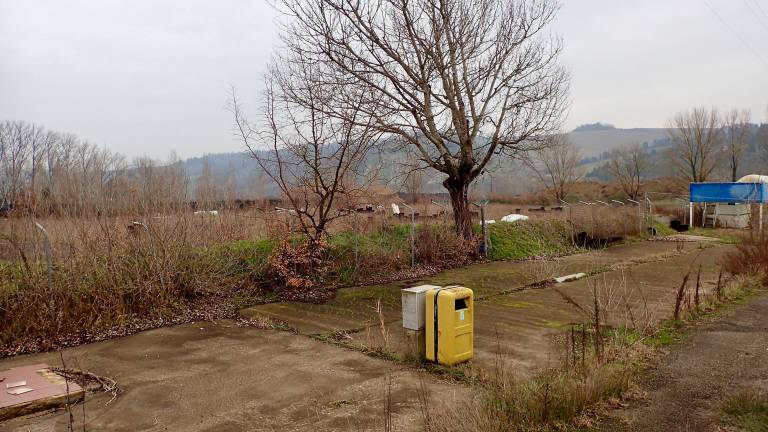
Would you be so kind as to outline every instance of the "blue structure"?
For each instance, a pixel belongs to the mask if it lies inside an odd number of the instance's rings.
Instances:
[[[690,183],[690,203],[764,203],[768,202],[768,184],[762,183]]]
[[[689,219],[692,223],[694,215],[694,203],[704,203],[706,210],[706,204],[711,203],[744,204],[751,204],[755,203],[759,204],[759,229],[761,233],[763,229],[763,204],[768,202],[768,183],[736,182],[729,183],[690,183],[690,190]],[[712,224],[715,225],[716,221]]]

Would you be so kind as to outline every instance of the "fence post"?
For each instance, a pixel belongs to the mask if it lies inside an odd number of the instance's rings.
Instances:
[[[570,228],[572,245],[576,245],[575,238],[575,227],[573,217],[573,207],[569,205],[567,206],[568,210],[568,214],[569,224],[568,224]]]
[[[412,268],[415,268],[415,213],[413,209],[411,209],[411,256]]]
[[[689,218],[688,225],[690,228],[694,228],[694,204],[693,202],[689,202]]]
[[[652,203],[649,197],[647,191],[645,194],[645,200],[644,205],[647,205],[648,210],[647,217],[646,228],[650,235],[651,232],[652,233],[655,227],[654,226],[653,214]]]
[[[357,271],[359,264],[359,254],[358,249],[359,251],[358,239],[359,235],[358,230],[359,229],[358,224],[358,215],[356,211],[353,218],[354,232],[354,244],[355,252],[354,250],[355,260],[355,270]]]
[[[489,256],[489,247],[488,242],[487,227],[485,215],[484,206],[479,204],[480,209],[481,223],[483,235],[483,242],[484,254],[486,258]]]
[[[411,264],[412,268],[415,268],[415,209],[412,207],[404,203],[401,204],[407,208],[411,211],[411,225],[410,229],[411,245]]]

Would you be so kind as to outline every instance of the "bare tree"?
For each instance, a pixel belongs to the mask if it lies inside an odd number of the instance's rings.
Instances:
[[[13,121],[2,121],[0,125],[0,203],[9,202],[24,213],[33,215],[56,214],[63,216],[88,216],[112,214],[135,214],[137,210],[154,213],[164,208],[179,209],[186,200],[186,177],[181,162],[175,157],[165,166],[146,158],[137,159],[131,171],[123,156],[83,141],[74,135],[54,132],[32,123]]]
[[[373,121],[361,110],[350,106],[350,111],[339,117],[328,115],[327,105],[339,88],[318,78],[321,74],[317,66],[306,62],[284,59],[273,63],[267,75],[261,122],[252,125],[248,122],[233,92],[232,108],[238,133],[263,172],[274,182],[291,205],[297,217],[302,231],[309,239],[311,249],[321,249],[330,222],[349,213],[365,188],[365,163],[368,152],[377,142],[378,132],[365,121]]]
[[[0,124],[0,193],[4,202],[11,203],[15,203],[21,192],[24,178],[24,171],[28,156],[29,148],[29,125],[22,122],[16,122],[6,121]]]
[[[567,103],[568,75],[558,62],[562,46],[559,39],[546,33],[560,7],[556,0],[279,0],[288,18],[281,35],[288,51],[308,62],[323,64],[321,81],[337,83],[339,90],[323,108],[324,113],[359,126],[370,126],[418,154],[421,163],[446,175],[443,185],[450,194],[457,232],[467,239],[473,235],[468,196],[469,185],[483,173],[490,161],[501,155],[515,159],[542,146],[541,138],[556,129]]]
[[[638,199],[639,193],[642,186],[642,180],[645,176],[650,165],[648,154],[639,144],[631,144],[621,149],[614,154],[613,158],[608,161],[606,168],[613,178],[618,182],[626,196],[634,200]]]
[[[205,156],[203,159],[203,164],[201,173],[197,180],[195,196],[198,210],[212,210],[219,198],[219,186],[210,165],[209,157]]]
[[[717,165],[718,150],[721,138],[720,127],[720,116],[716,109],[708,110],[704,108],[696,108],[691,111],[677,114],[670,122],[668,129],[668,133],[673,144],[671,151],[672,159],[682,176],[693,182],[707,182]]]
[[[550,137],[546,146],[533,152],[532,157],[526,160],[526,164],[534,172],[541,184],[554,199],[558,202],[565,199],[570,191],[572,186],[582,178],[582,174],[578,168],[581,157],[578,149],[569,141],[565,135],[559,134]]]
[[[725,135],[725,146],[724,150],[728,157],[731,181],[735,182],[740,178],[739,173],[740,163],[747,146],[747,141],[751,128],[750,122],[751,118],[751,113],[747,110],[737,110],[735,109],[726,114],[723,126],[723,131]]]
[[[424,192],[427,182],[427,177],[426,170],[420,164],[417,158],[409,156],[408,161],[402,164],[402,189],[407,193],[411,203],[416,203],[420,194]]]
[[[766,121],[761,122],[758,132],[758,148],[762,155],[762,159],[768,163],[768,110],[766,110]]]

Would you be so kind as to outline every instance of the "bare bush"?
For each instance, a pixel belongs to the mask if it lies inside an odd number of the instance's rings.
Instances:
[[[642,181],[646,175],[650,165],[648,154],[639,144],[632,144],[616,152],[611,160],[609,160],[606,166],[612,177],[618,182],[626,196],[637,201],[639,196],[642,185]]]
[[[565,135],[559,134],[548,137],[546,145],[533,152],[531,158],[526,159],[527,165],[536,175],[541,184],[558,204],[565,199],[575,183],[581,179],[583,175],[578,168],[581,158],[578,148],[569,141]]]
[[[296,215],[302,232],[309,240],[309,250],[321,247],[331,221],[348,214],[357,204],[369,182],[365,181],[365,163],[369,150],[376,145],[379,134],[372,126],[372,121],[360,107],[362,100],[349,107],[344,116],[336,117],[327,114],[333,96],[341,90],[337,84],[326,84],[318,78],[323,72],[321,68],[300,57],[276,60],[268,74],[261,122],[254,124],[248,122],[234,94],[232,108],[239,135],[262,170],[278,187],[291,206],[290,212]]]
[[[747,242],[736,246],[736,251],[726,256],[723,263],[723,269],[732,275],[757,275],[762,278],[766,282],[768,282],[768,241],[762,240]]]

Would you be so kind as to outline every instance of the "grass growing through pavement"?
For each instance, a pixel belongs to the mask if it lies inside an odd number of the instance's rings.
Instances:
[[[669,236],[678,234],[708,237],[718,239],[721,243],[730,244],[740,244],[744,241],[743,232],[741,233],[737,230],[729,230],[718,228],[718,229],[695,227],[685,232],[678,232],[669,227],[668,225],[659,221],[654,221],[653,226],[659,236]]]
[[[768,395],[752,390],[744,390],[729,397],[724,403],[721,410],[721,422],[725,425],[735,427],[742,431],[751,432],[763,432],[768,431]]]
[[[685,234],[715,238],[726,244],[741,244],[744,240],[744,233],[737,230],[732,230],[705,228],[695,228]]]
[[[497,367],[481,385],[481,396],[470,403],[466,410],[459,412],[452,410],[429,414],[430,431],[546,431],[565,431],[590,430],[594,423],[594,410],[601,404],[622,404],[623,399],[631,398],[635,380],[660,354],[660,348],[680,340],[695,321],[711,316],[753,295],[761,286],[759,277],[752,275],[736,276],[722,285],[718,291],[702,297],[699,303],[685,303],[687,308],[678,321],[670,319],[659,324],[643,323],[639,325],[610,328],[604,324],[609,311],[601,309],[600,292],[596,291],[594,309],[583,309],[587,323],[575,327],[569,336],[566,332],[559,364],[545,369],[530,379],[518,379],[512,370],[505,368],[503,359],[496,361]],[[724,416],[730,423],[750,431],[765,431],[766,429],[749,429],[755,425],[765,425],[766,399],[762,397],[740,398],[726,407]]]

